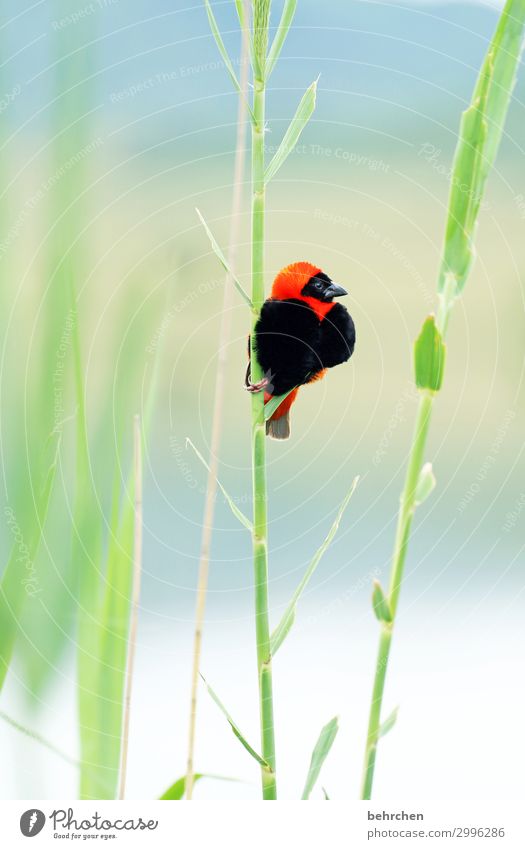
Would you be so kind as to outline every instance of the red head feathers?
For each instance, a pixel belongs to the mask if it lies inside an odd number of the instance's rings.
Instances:
[[[323,302],[318,299],[301,294],[303,289],[312,277],[323,272],[320,268],[309,263],[301,261],[290,264],[281,270],[277,275],[272,285],[271,298],[277,300],[299,299],[305,302],[313,309],[320,319],[324,318],[333,306],[333,302]]]
[[[270,297],[263,303],[249,347],[257,352],[258,363],[264,377],[255,383],[251,383],[249,366],[244,384],[251,393],[265,390],[265,402],[276,396],[286,395],[266,423],[266,433],[277,439],[286,439],[290,433],[289,412],[300,386],[321,378],[326,370],[347,361],[352,354],[355,342],[355,329],[351,316],[342,304],[334,304],[333,300],[347,294],[346,290],[336,283],[317,266],[306,262],[296,262],[282,269],[275,278]]]

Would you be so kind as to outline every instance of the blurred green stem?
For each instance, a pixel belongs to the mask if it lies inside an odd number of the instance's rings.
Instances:
[[[265,446],[264,392],[252,393],[252,459],[253,481],[253,548],[257,658],[259,686],[262,756],[270,766],[270,770],[262,766],[262,791],[264,800],[276,800],[274,719],[273,714],[272,665],[270,642],[268,599],[267,514],[267,500]],[[253,310],[251,339],[254,338],[255,325],[264,300],[264,233],[265,211],[264,156],[265,89],[263,80],[254,78],[252,141],[252,295]],[[251,350],[251,379],[255,384],[264,377],[255,352]]]
[[[135,415],[133,431],[134,437],[134,530],[132,595],[131,612],[127,653],[125,688],[122,725],[121,760],[119,782],[119,800],[125,799],[127,772],[132,689],[137,637],[142,569],[143,507],[142,499],[143,488],[142,429],[139,415]]]
[[[199,677],[209,571],[209,562],[218,485],[219,455],[223,424],[223,413],[226,389],[226,369],[228,346],[231,328],[233,285],[232,274],[226,273],[219,335],[218,356],[209,455],[209,464],[201,541],[194,636],[187,760],[185,787],[186,800],[192,800],[195,777],[194,762],[197,714]],[[237,130],[228,254],[228,263],[235,273],[245,162],[249,43],[248,32],[245,28],[242,33],[240,92],[237,117]]]
[[[382,622],[369,718],[362,783],[361,799],[367,800],[371,798],[377,746],[381,721],[381,710],[396,613],[413,517],[416,506],[416,491],[423,463],[434,397],[434,393],[428,390],[421,392],[414,434],[403,491],[401,497],[391,570],[390,585],[387,599],[392,617],[390,622]],[[449,273],[446,278],[444,287],[439,296],[439,305],[436,326],[444,339],[451,310],[457,296],[457,285],[455,277]]]
[[[401,498],[395,542],[388,599],[392,617],[392,622],[382,622],[368,727],[361,799],[370,799],[371,795],[379,731],[382,702],[398,599],[401,585],[410,530],[415,508],[415,495],[420,472],[422,467],[433,401],[433,395],[429,392],[424,392],[420,399],[415,431],[404,488]]]

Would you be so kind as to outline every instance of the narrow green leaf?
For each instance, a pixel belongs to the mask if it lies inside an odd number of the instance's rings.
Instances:
[[[436,479],[432,468],[432,464],[429,462],[424,464],[421,470],[418,481],[415,494],[415,499],[416,505],[420,505],[430,496],[436,485]]]
[[[444,247],[439,283],[441,291],[448,275],[452,274],[457,281],[458,293],[464,288],[474,254],[473,241],[477,220],[487,178],[496,157],[520,59],[525,21],[525,0],[507,0],[479,75],[471,104],[462,117],[459,137],[454,160]]]
[[[85,562],[78,559],[91,551],[92,539],[98,532],[101,517],[91,506],[92,499],[80,500],[76,522],[78,536],[76,561],[86,570],[94,570],[94,585],[85,587],[84,607],[81,612],[79,626],[79,705],[82,760],[81,798],[116,798],[120,768],[124,702],[133,577],[134,500],[134,470],[132,462],[122,482],[122,466],[117,462],[114,469],[113,493],[108,530],[108,545],[105,557],[101,550],[91,554]],[[153,418],[159,371],[165,340],[164,334],[156,347],[144,403],[143,441],[146,441]],[[82,393],[82,368],[79,358],[77,386]],[[95,516],[82,524],[82,510]],[[88,495],[89,478],[84,485]]]
[[[236,75],[232,64],[220,33],[217,22],[210,4],[209,0],[205,0],[206,9],[211,31],[226,68],[237,91],[237,92],[241,93],[241,87]]]
[[[485,60],[485,65],[490,72],[490,84],[486,101],[487,136],[482,169],[487,173],[494,163],[503,131],[508,107],[516,81],[517,70],[521,58],[525,20],[525,3],[521,0],[510,0],[504,8],[488,55]]]
[[[17,731],[25,736],[35,743],[46,749],[66,763],[77,770],[81,770],[84,766],[80,761],[63,750],[37,732],[23,725],[3,711],[0,711],[0,718]],[[88,765],[86,768],[91,770],[95,774],[97,770],[97,766]]]
[[[280,405],[297,387],[295,387],[284,394],[277,396],[273,396],[264,406],[264,417],[265,421],[268,421]]]
[[[323,787],[322,786],[323,797],[324,795],[324,800],[330,800],[330,798],[325,788]]]
[[[183,776],[172,784],[158,800],[182,800],[185,794],[186,776]],[[194,783],[202,779],[210,779],[228,782],[238,782],[238,779],[215,774],[195,773],[194,776]]]
[[[354,493],[359,481],[359,476],[355,476],[352,485],[341,505],[334,521],[324,541],[315,554],[293,595],[279,623],[271,635],[271,655],[275,654],[289,632],[295,620],[296,608],[298,602],[303,592],[315,571],[320,561],[332,542],[337,532],[343,515]]]
[[[318,778],[322,767],[331,748],[338,732],[338,717],[334,717],[331,721],[324,726],[321,732],[312,754],[310,765],[305,785],[302,796],[302,800],[308,800]]]
[[[236,90],[242,98],[246,98],[242,89],[225,46],[221,35],[211,6],[209,0],[205,0],[206,9],[211,31],[226,68]],[[254,114],[248,103],[246,103],[247,109],[252,123],[255,122]],[[253,60],[253,45],[250,39],[250,52]],[[236,3],[238,15],[239,13],[239,6],[242,6],[242,0],[240,3]],[[241,25],[244,29],[244,25],[241,22]]]
[[[396,722],[399,708],[397,706],[383,723],[379,726],[377,738],[378,739],[385,736],[394,726]]]
[[[53,743],[49,741],[37,732],[24,726],[0,709],[0,718],[13,728],[44,748],[51,752],[70,765],[79,768],[81,763],[76,759],[63,751]]]
[[[439,330],[436,325],[434,316],[430,315],[425,321],[419,336],[415,342],[414,349],[415,381],[418,388],[435,392],[439,391],[442,385],[445,364],[446,348]]]
[[[118,773],[118,757],[111,759],[119,738],[114,739],[111,717],[115,710],[112,691],[107,693],[101,689],[100,678],[101,650],[100,571],[102,555],[101,525],[98,500],[93,486],[85,398],[85,386],[79,322],[75,321],[72,332],[74,384],[77,408],[76,425],[76,461],[71,550],[72,567],[77,579],[78,604],[77,663],[78,713],[81,755],[80,798],[105,799],[115,798]],[[70,293],[71,309],[77,314],[77,297],[75,283],[75,267],[64,268]]]
[[[378,580],[374,580],[373,584],[372,603],[375,615],[380,622],[391,623],[393,618],[389,603]]]
[[[458,293],[462,290],[467,278],[474,255],[473,242],[474,231],[482,196],[483,187],[480,181],[480,169],[486,137],[486,122],[484,121],[482,108],[473,105],[462,115],[458,146],[451,185],[448,216],[446,230],[443,264],[440,279],[440,288],[444,287],[444,274],[452,274],[457,284]]]
[[[196,209],[197,214],[206,232],[214,252],[224,269],[230,276],[235,287],[252,311],[253,307],[252,301],[233,271],[202,215],[198,209]]]
[[[317,84],[317,80],[312,83],[303,96],[295,114],[289,126],[279,147],[265,171],[264,179],[266,184],[274,177],[286,160],[297,143],[302,132],[309,120],[313,112],[315,107]]]
[[[268,56],[266,64],[266,80],[270,77],[281,52],[284,43],[287,36],[293,20],[297,4],[297,0],[285,0],[283,10],[276,34],[272,43]]]
[[[289,605],[275,630],[272,632],[271,639],[271,654],[274,655],[278,650],[290,631],[296,619],[296,605]]]
[[[209,694],[221,711],[227,720],[234,734],[251,756],[265,769],[270,770],[270,767],[266,760],[263,759],[248,742],[217,695],[201,674],[201,677],[207,689]]]
[[[24,516],[18,516],[7,508],[5,513],[8,526],[14,538],[9,559],[0,582],[0,689],[1,691],[10,664],[19,627],[19,620],[26,598],[39,592],[39,581],[34,564],[40,545],[48,512],[58,464],[61,440],[58,432],[49,438],[49,448],[53,453],[50,467],[45,470],[39,491],[35,493],[34,502],[30,504]]]
[[[133,498],[134,482],[130,482],[123,490],[120,520],[116,528],[112,528],[103,593],[99,611],[96,700],[98,700],[98,726],[96,730],[97,762],[100,766],[100,775],[108,784],[111,779],[113,792],[113,782],[117,781],[120,769],[123,709],[125,688],[132,592],[134,519]]]
[[[267,50],[268,42],[268,36],[271,0],[256,0],[252,3],[253,21],[254,61],[254,75],[256,81],[261,82],[265,80]]]
[[[237,506],[231,496],[230,496],[216,477],[216,483],[224,496],[234,516],[251,532],[253,531],[253,524]],[[193,443],[189,437],[186,437],[186,445],[189,445],[193,450],[198,458],[207,470],[210,471],[208,463]]]
[[[173,783],[160,798],[160,800],[182,800],[184,796],[186,783],[186,776],[183,776]],[[194,783],[195,783],[204,777],[202,773],[194,773]]]
[[[248,45],[252,68],[255,68],[255,61],[254,50],[253,35],[250,28],[249,23],[246,18],[245,11],[245,0],[235,0],[235,4],[241,30],[248,40]]]

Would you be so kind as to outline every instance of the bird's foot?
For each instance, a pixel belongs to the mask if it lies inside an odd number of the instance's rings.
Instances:
[[[245,389],[249,392],[253,393],[257,393],[262,391],[268,387],[270,382],[268,378],[264,377],[259,381],[253,384],[251,381],[247,380],[245,384]]]

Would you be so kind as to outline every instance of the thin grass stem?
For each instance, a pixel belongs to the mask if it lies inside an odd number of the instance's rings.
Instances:
[[[473,243],[479,210],[487,178],[496,156],[519,63],[525,24],[525,0],[507,0],[478,78],[470,107],[463,113],[454,161],[446,228],[439,278],[439,303],[437,319],[429,317],[415,347],[415,370],[420,396],[416,425],[400,504],[390,577],[390,585],[385,604],[388,617],[382,617],[369,718],[362,781],[361,798],[367,801],[371,798],[378,743],[380,737],[394,724],[395,713],[381,726],[381,711],[393,632],[412,522],[417,503],[417,492],[424,461],[424,456],[435,392],[441,388],[445,358],[444,341],[453,304],[465,286],[474,256]]]
[[[231,313],[233,301],[233,288],[231,274],[226,274],[219,334],[219,346],[209,456],[209,465],[200,552],[192,668],[190,713],[185,793],[186,800],[191,800],[194,786],[194,761],[200,664],[201,658],[204,620],[209,573],[209,561],[218,483],[219,450],[223,426],[223,416],[226,382],[227,345],[231,329]],[[242,33],[240,88],[241,94],[238,107],[236,144],[233,183],[233,189],[228,251],[228,266],[235,272],[245,161],[247,109],[249,33],[245,28]],[[247,1],[243,0],[248,15]]]
[[[27,737],[45,748],[68,764],[78,769],[82,767],[81,761],[71,756],[62,750],[60,748],[37,732],[23,725],[0,709],[0,718],[13,728]]]
[[[129,744],[129,734],[134,665],[135,659],[142,570],[143,507],[142,431],[140,418],[137,414],[134,418],[134,529],[132,601],[129,634],[123,715],[119,794],[120,801],[125,798]]]
[[[392,639],[393,627],[402,580],[409,535],[415,508],[415,497],[420,470],[422,466],[432,407],[433,397],[430,393],[424,393],[420,400],[415,430],[405,482],[400,505],[391,574],[391,580],[388,601],[392,617],[392,622],[382,622],[369,719],[362,784],[362,799],[371,799],[377,745],[381,720],[381,708]]]
[[[255,612],[262,754],[270,769],[261,769],[263,800],[273,800],[277,798],[273,706],[272,663],[270,641],[268,587],[267,518],[267,492],[266,479],[264,393],[252,393],[252,464],[253,486],[253,553],[255,596]],[[265,191],[264,170],[265,87],[264,80],[255,78],[254,82],[252,140],[252,299],[255,313],[253,318],[251,338],[254,338],[255,324],[265,298],[264,285]],[[256,352],[251,350],[252,381],[257,382],[263,378],[262,370],[257,360]]]

